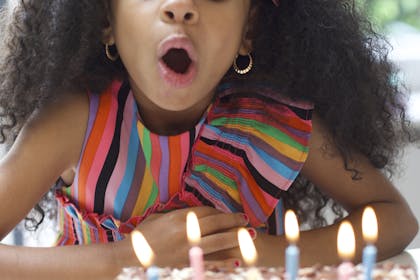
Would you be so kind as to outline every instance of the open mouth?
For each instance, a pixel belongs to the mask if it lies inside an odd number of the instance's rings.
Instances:
[[[185,49],[181,48],[172,48],[168,50],[168,51],[162,58],[162,60],[168,68],[175,72],[179,74],[183,74],[187,73],[188,70],[192,62],[192,61],[188,53]]]
[[[193,44],[187,36],[182,34],[172,34],[162,40],[159,44],[157,50],[157,54],[159,58],[158,65],[158,69],[160,76],[165,83],[167,85],[173,88],[184,88],[190,86],[196,78],[198,73],[197,54]]]

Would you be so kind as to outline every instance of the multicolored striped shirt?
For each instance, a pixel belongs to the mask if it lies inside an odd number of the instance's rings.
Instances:
[[[312,108],[310,104],[295,102],[282,96],[279,91],[266,85],[240,81],[224,82],[217,88],[214,101],[199,122],[190,130],[174,136],[164,136],[151,132],[142,123],[136,102],[128,83],[116,81],[102,94],[89,93],[90,109],[87,129],[81,155],[73,184],[56,192],[59,203],[61,232],[56,245],[83,244],[121,240],[150,214],[188,207],[207,205],[225,212],[241,212],[247,214],[253,227],[268,226],[271,219],[281,221],[282,217],[276,209],[282,192],[287,190],[299,173],[307,157],[311,125]],[[277,233],[282,229],[277,222]]]

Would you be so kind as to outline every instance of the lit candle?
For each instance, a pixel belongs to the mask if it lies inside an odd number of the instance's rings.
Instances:
[[[190,265],[192,269],[193,273],[192,278],[194,280],[204,280],[204,270],[203,251],[198,245],[200,241],[201,235],[199,224],[196,214],[193,212],[189,212],[187,215],[187,233],[188,239],[192,247],[191,247],[189,251]]]
[[[340,257],[343,261],[337,269],[338,280],[349,280],[353,276],[354,272],[354,266],[351,261],[354,257],[355,251],[355,237],[352,225],[347,221],[343,221],[340,226],[338,232],[337,243],[338,253]]]
[[[372,280],[372,272],[376,262],[377,249],[374,245],[377,239],[378,233],[378,226],[376,216],[374,210],[370,207],[366,207],[363,213],[362,222],[362,226],[363,236],[366,243],[367,244],[363,250],[363,261],[364,275],[366,280]]]
[[[239,245],[243,260],[248,267],[246,274],[246,280],[261,280],[262,276],[259,270],[255,266],[258,257],[256,249],[254,244],[252,238],[247,230],[243,228],[238,230],[238,239]]]
[[[286,255],[285,265],[286,271],[286,278],[290,280],[294,280],[297,278],[299,266],[299,257],[300,253],[299,249],[296,244],[299,238],[299,227],[297,219],[295,214],[292,210],[288,210],[285,215],[285,229],[286,237],[290,245],[286,249],[285,255]]]
[[[141,264],[145,267],[146,271],[146,275],[148,280],[159,280],[159,271],[158,267],[152,265],[154,257],[153,251],[143,235],[140,231],[134,230],[131,234],[131,239],[133,248],[135,253]]]

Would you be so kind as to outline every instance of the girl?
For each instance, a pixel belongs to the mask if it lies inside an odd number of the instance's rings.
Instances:
[[[236,228],[247,225],[256,242],[261,265],[281,265],[286,240],[281,234],[282,208],[297,209],[302,222],[325,225],[322,213],[328,197],[343,206],[356,230],[358,261],[362,247],[361,212],[366,205],[373,205],[379,220],[380,236],[377,244],[380,259],[399,253],[417,233],[417,223],[407,204],[380,169],[391,170],[394,156],[407,128],[400,86],[390,83],[394,70],[386,58],[386,51],[378,37],[358,14],[352,1],[318,0],[121,0],[85,1],[21,0],[5,26],[1,62],[2,141],[15,141],[0,165],[0,237],[4,236],[23,218],[55,181],[61,229],[57,245],[80,245],[39,248],[0,247],[0,270],[11,279],[69,279],[112,278],[125,266],[138,265],[127,235],[136,227],[145,235],[155,252],[157,265],[183,266],[187,264],[188,243],[185,234],[185,215],[191,206],[199,218],[203,237],[201,245],[208,261],[237,262],[240,258],[236,236]],[[337,262],[336,245],[337,223],[301,233],[302,265]]]

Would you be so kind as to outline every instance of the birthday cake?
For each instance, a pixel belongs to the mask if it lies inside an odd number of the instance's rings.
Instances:
[[[365,266],[361,264],[354,266],[349,260],[353,259],[355,250],[355,240],[353,228],[348,221],[343,221],[339,227],[337,242],[338,253],[343,262],[339,266],[317,265],[298,268],[299,251],[295,243],[299,234],[299,229],[296,217],[293,212],[288,211],[285,218],[286,228],[286,236],[291,245],[286,248],[285,254],[288,273],[283,267],[259,267],[251,266],[257,261],[257,252],[249,233],[245,228],[238,229],[238,238],[240,250],[243,258],[248,267],[229,268],[222,266],[207,266],[203,261],[202,250],[198,256],[194,245],[189,252],[191,266],[180,269],[172,268],[159,268],[155,266],[150,266],[154,255],[152,250],[145,238],[140,232],[135,231],[131,234],[134,250],[141,264],[150,268],[132,267],[124,268],[115,280],[207,280],[287,280],[291,278],[298,280],[367,280],[367,272],[373,280],[416,280],[418,276],[415,269],[411,266],[398,264],[389,261],[375,264],[376,249],[372,244],[376,239],[377,227],[372,230],[368,230],[369,235],[375,235],[375,238],[366,239],[371,244],[363,249],[363,262]],[[191,228],[199,228],[197,219],[194,213],[187,213],[187,231],[189,239],[199,234]],[[363,214],[363,221],[368,221],[367,217],[374,218],[376,225],[376,218],[372,209],[368,207]],[[364,236],[366,226],[364,222]]]
[[[287,279],[284,268],[255,268],[251,269],[245,268],[237,268],[230,270],[224,269],[220,269],[216,267],[208,267],[205,272],[205,279],[212,280],[220,279],[233,280],[246,280],[250,279],[259,280],[280,280]],[[389,263],[379,264],[373,269],[372,276],[372,280],[416,280],[417,276],[415,271],[412,267],[400,265],[388,262]],[[327,266],[315,265],[311,267],[300,268],[297,280],[338,279],[337,272],[337,267],[333,266]],[[192,279],[192,270],[190,267],[181,269],[158,268],[158,280],[187,280]],[[146,280],[147,278],[145,270],[138,267],[124,268],[115,280]],[[365,279],[363,272],[363,266],[357,265],[348,280],[361,280]]]

